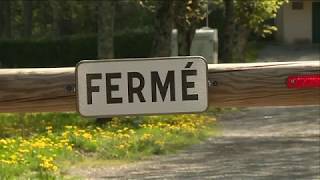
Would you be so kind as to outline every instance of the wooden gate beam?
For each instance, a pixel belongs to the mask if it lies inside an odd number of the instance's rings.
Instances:
[[[320,88],[294,89],[289,89],[287,86],[287,80],[288,76],[298,75],[315,74],[320,75],[320,61],[300,61],[298,62],[284,62],[262,63],[234,64],[229,64],[209,65],[209,72],[208,79],[214,83],[210,83],[217,86],[209,87],[209,100],[211,105],[219,107],[239,107],[262,106],[283,106],[306,105],[320,105]]]
[[[209,92],[209,100],[210,106],[221,107],[239,107],[262,106],[280,106],[303,105],[320,105],[320,88],[296,89],[291,89],[287,88],[287,78],[292,75],[315,74],[320,74],[320,61],[300,61],[298,62],[283,62],[261,63],[229,64],[213,64],[208,66]],[[75,79],[75,68],[32,68],[30,69],[0,69],[0,112],[63,112],[76,110]]]
[[[33,68],[29,69],[0,69],[0,112],[57,112],[76,111],[76,97],[74,89],[75,87],[75,68]]]

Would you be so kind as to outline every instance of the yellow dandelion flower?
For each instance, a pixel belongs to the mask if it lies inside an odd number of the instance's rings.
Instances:
[[[154,136],[152,134],[147,133],[143,134],[143,136],[141,138],[141,140],[148,140],[152,138]]]
[[[70,145],[66,147],[66,149],[71,151],[73,149],[72,146],[70,146]]]
[[[73,129],[73,126],[63,126],[67,129]]]
[[[83,137],[90,140],[91,138],[92,140],[92,135],[89,133],[86,133],[82,134]]]
[[[17,155],[14,154],[10,156],[10,159],[15,160],[17,159]]]
[[[27,153],[31,151],[27,149],[26,149],[19,149],[18,152],[23,153]]]
[[[120,149],[124,149],[125,147],[125,145],[121,144],[117,147]]]
[[[9,143],[4,139],[0,139],[0,143],[5,145]]]

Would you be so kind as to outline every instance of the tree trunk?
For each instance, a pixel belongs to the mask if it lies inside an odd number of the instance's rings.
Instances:
[[[53,34],[54,38],[59,39],[60,37],[65,35],[69,35],[73,33],[72,24],[72,12],[70,8],[71,8],[67,1],[65,2],[64,2],[57,0],[50,0],[50,4],[52,9],[52,20]]]
[[[59,25],[59,30],[61,35],[63,36],[67,35],[71,35],[73,32],[73,25],[72,17],[71,4],[67,3],[69,2],[67,1],[63,2],[59,2],[60,4],[60,8]]]
[[[23,0],[23,17],[24,25],[23,36],[26,38],[30,38],[32,34],[32,1],[28,0]]]
[[[50,5],[52,9],[52,25],[53,37],[56,39],[60,38],[61,35],[59,27],[59,13],[60,15],[59,7],[59,3],[55,0],[50,0]]]
[[[190,1],[175,1],[175,23],[178,33],[177,35],[178,53],[179,56],[190,56],[191,54],[191,50],[192,42],[196,32],[196,28],[199,22],[200,22],[200,18],[195,16],[200,16],[200,14],[196,15],[195,14],[199,13],[201,10],[201,0],[194,0]]]
[[[3,36],[4,28],[4,6],[2,1],[0,1],[0,38],[4,37]]]
[[[222,48],[221,53],[221,57],[218,59],[221,59],[223,63],[224,62],[231,62],[233,61],[233,57],[234,39],[235,28],[234,13],[234,0],[224,0],[225,12],[225,23],[224,23],[221,47]]]
[[[192,23],[192,25],[181,27],[183,26],[177,26],[178,33],[177,35],[178,51],[178,55],[181,56],[190,56],[191,54],[191,49],[192,41],[194,37],[196,29],[196,28]]]
[[[155,20],[154,28],[155,32],[154,37],[152,48],[151,56],[156,57],[170,56],[171,54],[171,40],[173,25],[174,17],[173,10],[173,6],[174,0],[166,0],[164,1],[159,1],[159,7],[157,10]]]
[[[6,38],[11,38],[12,34],[11,27],[11,1],[2,1],[1,4],[2,2],[3,10],[3,37]]]
[[[232,52],[233,56],[233,60],[237,62],[244,63],[245,61],[245,51],[247,46],[248,40],[250,33],[251,32],[249,28],[242,24],[238,24],[238,28],[236,28],[235,35],[234,47]]]
[[[110,59],[114,58],[114,45],[113,36],[114,26],[115,6],[115,2],[109,1],[99,1],[97,2],[98,10],[98,25],[97,44],[98,50],[97,54],[99,59]],[[97,118],[95,122],[96,122],[97,125],[103,125],[112,120],[112,118]]]
[[[97,39],[98,47],[98,58],[100,59],[105,58],[109,59],[114,58],[113,38],[114,24],[114,13],[115,15],[114,6],[114,2],[110,1],[98,1],[98,35]]]

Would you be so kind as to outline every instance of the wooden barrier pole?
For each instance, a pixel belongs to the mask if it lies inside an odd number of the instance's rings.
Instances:
[[[75,68],[34,68],[30,69],[0,69],[0,112],[54,112],[75,111],[76,107],[76,97],[74,89],[75,87]]]
[[[283,62],[239,64],[229,64],[209,65],[209,72],[208,79],[213,82],[212,84],[216,85],[209,88],[209,101],[212,106],[223,107],[239,107],[262,106],[280,106],[303,105],[320,105],[320,88],[298,89],[291,89],[287,88],[287,76],[309,74],[320,74],[320,61],[300,61],[298,62]]]
[[[292,75],[311,74],[320,74],[320,61],[300,61],[298,62],[283,62],[261,63],[231,64],[213,64],[208,66],[208,76],[211,86],[209,86],[209,101],[211,106],[220,107],[237,107],[260,106],[278,106],[301,105],[320,105],[320,88],[298,89],[288,89],[286,83],[288,76]],[[52,112],[75,111],[76,107],[75,84],[75,68],[35,68],[33,69],[0,69],[0,112]]]

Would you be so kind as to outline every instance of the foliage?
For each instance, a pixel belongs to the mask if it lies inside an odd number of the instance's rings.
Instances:
[[[275,18],[276,14],[279,9],[283,4],[288,2],[288,0],[234,0],[235,4],[235,22],[245,24],[249,28],[255,32],[263,36],[270,34],[274,31],[276,31],[276,27],[265,23],[269,19]],[[185,2],[183,7],[181,7],[181,1],[176,1],[175,4],[177,9],[185,9],[187,13],[186,13],[184,17],[180,16],[179,18],[179,14],[175,14],[177,19],[176,23],[180,23],[184,21],[190,24],[196,22],[203,20],[206,14],[206,9],[207,3],[203,0],[189,0]],[[152,11],[155,11],[158,5],[158,1],[150,0],[136,0],[143,7]],[[219,11],[219,7],[223,7],[223,0],[211,0],[210,3],[213,7],[214,11]],[[219,26],[219,23],[214,25]]]
[[[180,24],[185,24],[185,23],[189,25],[193,23],[196,23],[204,19],[206,14],[207,0],[189,0],[185,1],[173,1],[173,5],[175,8],[174,17],[175,15],[175,23]],[[151,11],[151,12],[155,12],[159,6],[160,1],[152,0],[134,0],[137,2],[144,8],[145,8]]]
[[[222,4],[223,14],[222,18],[223,26],[216,26],[220,27],[219,32],[220,45],[219,48],[219,59],[225,62],[245,62],[245,51],[247,47],[248,40],[252,37],[260,37],[260,36],[264,38],[272,33],[277,30],[273,25],[272,21],[280,7],[284,3],[288,0],[252,0],[248,1],[236,0],[223,0],[223,3],[216,0],[216,3]]]
[[[80,161],[88,157],[95,157],[99,159],[124,159],[133,160],[140,159],[149,155],[173,152],[180,148],[203,139],[214,132],[214,118],[203,115],[174,115],[160,116],[138,117],[129,117],[115,118],[103,127],[99,127],[94,124],[92,120],[81,118],[77,115],[69,113],[63,114],[48,113],[44,114],[2,114],[0,117],[1,124],[6,126],[1,126],[0,141],[0,179],[21,178],[47,178],[62,177],[61,173],[65,171],[66,167]],[[29,133],[22,133],[21,128],[23,125],[24,131]],[[38,126],[34,126],[37,122]]]
[[[97,33],[97,9],[95,1],[73,1],[51,0],[40,1],[32,0],[32,36],[27,38],[51,38],[58,32],[59,36],[63,37],[72,34],[90,34]],[[115,32],[121,32],[131,30],[139,30],[144,32],[152,30],[152,14],[143,8],[135,1],[125,0],[127,1],[117,1],[116,6],[115,25],[114,23]],[[10,20],[12,37],[6,37],[1,30],[6,27],[0,27],[0,38],[5,39],[18,39],[22,38],[24,26],[23,0],[16,0],[8,2],[11,4],[10,10],[11,14]],[[0,20],[4,17],[0,12]],[[129,22],[128,19],[122,17],[131,17]],[[59,29],[55,29],[55,25],[57,25]],[[0,11],[1,9],[1,2],[0,4]]]
[[[268,20],[276,17],[276,14],[278,10],[281,6],[282,4],[288,2],[288,0],[249,0],[251,1],[236,0],[235,3],[235,11],[236,13],[235,17],[235,21],[240,24],[244,24],[254,32],[259,34],[263,36],[263,37],[267,34],[271,34],[272,32],[277,30],[275,26],[272,26],[265,23],[267,19]]]
[[[208,5],[206,0],[189,0],[187,1],[175,1],[175,7],[176,11],[175,18],[176,19],[175,22],[178,26],[179,23],[180,25],[182,24],[190,26],[192,25],[196,25],[206,17],[207,9],[207,5]]]
[[[84,35],[67,37],[56,40],[49,39],[31,40],[6,40],[0,41],[0,66],[7,67],[49,67],[74,66],[78,61],[86,59],[97,59],[97,40],[95,34],[91,35]],[[115,57],[118,58],[143,57],[148,57],[151,49],[152,37],[152,33],[138,32],[130,32],[126,33],[115,34]]]
[[[289,0],[234,0],[230,0],[234,2],[235,7],[235,14],[234,18],[236,23],[245,25],[254,32],[260,35],[264,36],[267,34],[271,34],[272,32],[277,30],[275,26],[269,25],[265,22],[276,17],[277,12],[284,3],[288,3]],[[222,21],[227,17],[221,17],[221,11],[224,7],[223,0],[212,0],[213,8],[214,10],[210,13],[215,16],[209,18],[220,21]],[[211,22],[217,27],[221,26],[222,22],[220,24],[216,24],[216,22]],[[219,19],[214,19],[218,17]]]

